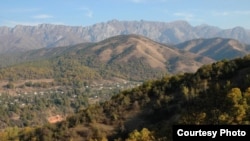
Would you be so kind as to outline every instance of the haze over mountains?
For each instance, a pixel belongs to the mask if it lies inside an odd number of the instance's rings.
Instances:
[[[186,41],[199,38],[215,38],[213,37],[230,38],[235,39],[239,41],[244,44],[249,44],[250,31],[241,27],[236,27],[232,29],[222,29],[212,26],[207,25],[195,26],[191,26],[188,22],[184,21],[178,21],[166,23],[167,22],[142,21],[123,21],[113,20],[107,22],[99,23],[89,26],[84,27],[80,26],[53,25],[51,24],[43,24],[36,26],[26,26],[18,25],[12,28],[10,27],[0,27],[0,53],[26,51],[31,49],[35,49],[62,46],[66,46],[86,42],[97,42],[108,38],[116,35],[131,34],[136,34],[144,36],[161,43],[170,44],[177,44]]]

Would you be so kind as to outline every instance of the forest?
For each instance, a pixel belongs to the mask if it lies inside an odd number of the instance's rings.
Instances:
[[[35,126],[11,127],[7,128],[0,133],[0,138],[4,140],[29,141],[53,141],[58,140],[63,141],[94,140],[103,141],[108,140],[123,141],[132,141],[136,140],[145,141],[155,140],[162,141],[172,141],[172,126],[178,124],[213,125],[219,125],[223,124],[234,125],[240,124],[245,125],[250,125],[250,119],[250,55],[230,60],[225,59],[211,64],[202,66],[194,73],[182,73],[174,75],[165,75],[159,79],[153,79],[144,81],[141,85],[130,89],[123,90],[112,96],[109,100],[89,105],[85,109],[80,109],[74,114],[67,116],[65,120],[52,124],[48,123],[43,125]],[[65,103],[59,100],[55,103]]]

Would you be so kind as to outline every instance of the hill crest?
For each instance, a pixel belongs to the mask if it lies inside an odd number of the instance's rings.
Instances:
[[[216,60],[227,59],[232,59],[238,57],[242,57],[248,54],[249,52],[249,45],[243,44],[241,43],[237,40],[229,38],[222,38],[216,37],[218,38],[200,39],[196,39],[184,42],[177,45],[175,46],[180,49],[181,49],[195,53],[199,55],[206,56],[212,58]]]
[[[174,47],[159,43],[154,41],[149,38],[139,35],[132,34],[130,35],[120,35],[106,39],[86,48],[82,47],[84,51],[82,55],[90,56],[88,55],[96,56],[102,62],[109,64],[120,64],[125,63],[139,62],[143,65],[148,65],[152,68],[171,72],[172,73],[183,72],[187,71],[188,72],[192,72],[196,70],[200,66],[203,64],[210,63],[215,61],[209,58],[201,56],[185,51],[181,51]],[[79,49],[81,45],[80,43],[79,48]]]

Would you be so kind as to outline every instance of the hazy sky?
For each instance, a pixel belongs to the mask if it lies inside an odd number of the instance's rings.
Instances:
[[[185,20],[194,26],[202,24],[206,24],[219,27],[224,29],[227,28],[232,28],[237,26],[241,26],[250,30],[250,0],[1,0],[0,9],[0,26],[7,26],[12,27],[16,25],[35,25],[44,23],[69,25],[78,26],[86,26],[115,19],[122,21],[138,20],[153,21],[169,22],[177,20]]]

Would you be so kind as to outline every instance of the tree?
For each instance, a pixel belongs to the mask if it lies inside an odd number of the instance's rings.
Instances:
[[[247,103],[247,99],[243,97],[241,90],[238,88],[232,88],[230,92],[227,95],[228,105],[225,110],[225,112],[220,115],[219,118],[222,122],[229,124],[241,124],[246,116],[247,111],[248,107]]]
[[[127,138],[125,141],[153,141],[155,140],[155,136],[154,138],[152,131],[151,133],[147,128],[143,128],[141,131],[135,130],[129,134],[128,140]]]
[[[230,92],[227,94],[227,98],[231,101],[232,101],[234,105],[237,105],[242,98],[242,94],[240,89],[238,88],[232,88]]]
[[[188,87],[184,86],[182,88],[182,93],[183,93],[185,98],[187,99],[185,100],[190,100],[189,91]]]

